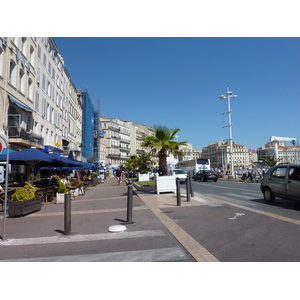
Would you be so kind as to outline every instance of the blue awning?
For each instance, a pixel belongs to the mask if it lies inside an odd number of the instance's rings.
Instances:
[[[34,112],[35,111],[26,105],[22,103],[18,100],[13,97],[14,96],[8,95],[10,101],[17,105],[18,106],[22,109],[30,112]]]
[[[7,149],[5,148],[3,148],[1,155],[6,155],[7,151]],[[9,148],[9,153],[11,153],[16,152],[14,150],[10,149]]]

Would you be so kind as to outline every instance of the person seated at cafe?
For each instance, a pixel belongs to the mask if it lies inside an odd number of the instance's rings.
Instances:
[[[4,190],[0,184],[0,193],[4,193]]]
[[[69,184],[69,182],[65,176],[66,175],[62,175],[62,177],[61,182],[65,184]]]

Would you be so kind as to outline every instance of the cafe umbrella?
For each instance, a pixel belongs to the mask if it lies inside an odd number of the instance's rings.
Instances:
[[[12,164],[22,165],[27,164],[31,167],[40,166],[46,166],[56,164],[61,164],[61,162],[57,159],[42,151],[36,148],[28,148],[30,149],[26,149],[10,153],[9,158],[9,163]],[[0,155],[0,161],[5,161],[6,159],[6,155]]]
[[[25,149],[23,150],[10,153],[9,158],[9,163],[11,164],[22,165],[29,165],[33,172],[34,168],[34,167],[51,166],[59,166],[63,165],[63,162],[38,149],[36,148],[28,148],[30,149]],[[0,155],[0,161],[6,161],[6,155]]]

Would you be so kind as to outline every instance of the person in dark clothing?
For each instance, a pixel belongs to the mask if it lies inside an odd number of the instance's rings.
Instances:
[[[119,186],[120,184],[122,181],[121,181],[123,170],[122,172],[121,167],[119,167],[116,171],[116,176],[118,183]]]

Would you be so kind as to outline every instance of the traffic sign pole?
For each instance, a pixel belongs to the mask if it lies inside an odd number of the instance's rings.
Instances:
[[[1,147],[3,150],[3,146],[5,143],[6,149],[6,166],[5,185],[5,194],[4,205],[3,224],[3,231],[2,240],[5,240],[6,232],[6,227],[7,209],[7,203],[8,185],[8,176],[9,154],[9,146],[7,137],[4,135],[0,134],[0,141]],[[2,150],[0,151],[2,152]]]

